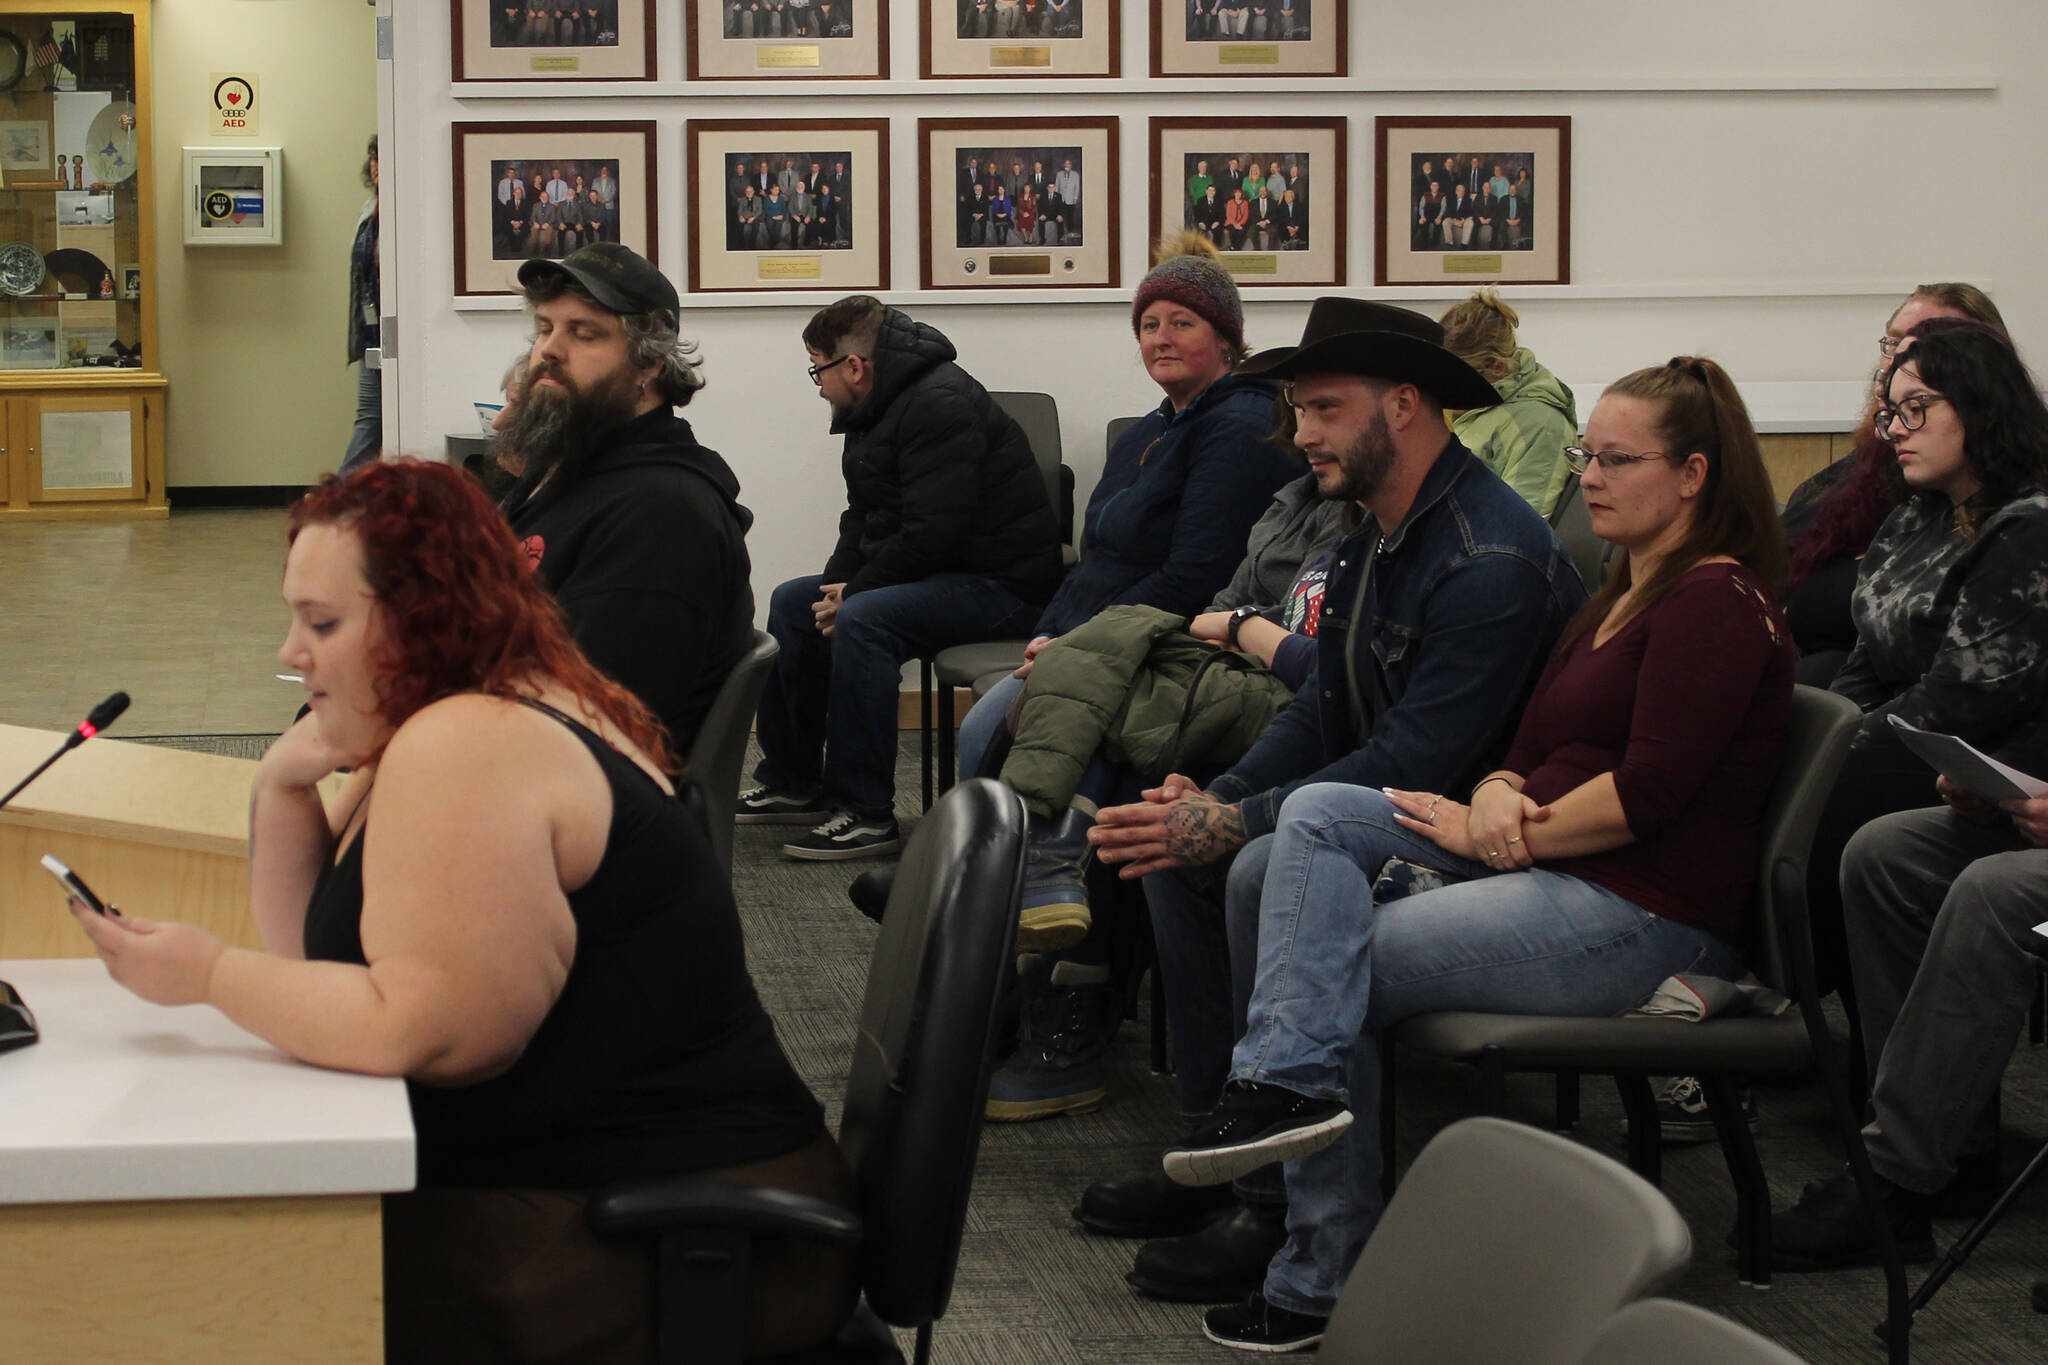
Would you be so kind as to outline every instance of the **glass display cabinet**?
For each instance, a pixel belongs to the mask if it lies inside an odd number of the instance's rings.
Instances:
[[[166,383],[156,351],[148,0],[106,0],[65,8],[17,0],[0,0],[0,517],[165,516],[164,445]]]

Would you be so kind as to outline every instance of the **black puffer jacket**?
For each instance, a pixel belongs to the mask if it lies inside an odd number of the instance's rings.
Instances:
[[[1031,604],[1044,604],[1062,574],[1057,522],[1027,439],[1018,424],[956,363],[954,346],[938,330],[887,308],[873,358],[876,383],[866,399],[831,427],[846,436],[842,467],[849,497],[835,548],[823,571],[826,582],[845,582],[845,596],[952,571],[986,575]]]

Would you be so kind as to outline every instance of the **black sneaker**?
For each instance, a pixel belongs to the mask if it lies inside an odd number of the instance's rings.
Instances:
[[[1329,1322],[1327,1317],[1296,1313],[1267,1303],[1261,1292],[1254,1291],[1243,1303],[1210,1308],[1204,1315],[1204,1334],[1209,1340],[1230,1348],[1263,1353],[1292,1353],[1312,1350],[1319,1346]]]
[[[1204,1185],[1226,1183],[1268,1164],[1298,1159],[1327,1148],[1352,1122],[1353,1116],[1346,1106],[1332,1100],[1315,1099],[1277,1085],[1234,1080],[1227,1084],[1217,1107],[1202,1125],[1166,1151],[1162,1164],[1167,1175],[1179,1184]]]
[[[739,825],[814,825],[831,813],[818,793],[776,788],[766,784],[757,784],[739,793],[736,801],[734,819]]]
[[[850,811],[839,811],[802,837],[783,845],[784,856],[800,860],[831,861],[890,855],[897,852],[901,843],[898,826],[893,816],[865,817]]]
[[[1653,1094],[1660,1135],[1664,1142],[1676,1144],[1695,1144],[1717,1141],[1718,1135],[1702,1086],[1695,1076],[1672,1078],[1663,1089]],[[1754,1094],[1747,1085],[1737,1086],[1737,1099],[1743,1117],[1753,1132],[1759,1127],[1759,1116]]]

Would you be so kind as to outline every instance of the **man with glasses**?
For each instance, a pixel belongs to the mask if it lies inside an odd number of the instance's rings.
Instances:
[[[1090,837],[1100,859],[1143,874],[1164,983],[1181,1111],[1190,1118],[1208,1114],[1222,1091],[1251,980],[1260,896],[1280,804],[1295,789],[1314,781],[1465,793],[1505,750],[1516,718],[1559,630],[1586,598],[1575,569],[1541,517],[1452,435],[1443,413],[1497,404],[1494,387],[1442,343],[1443,329],[1434,319],[1390,305],[1327,296],[1313,304],[1301,346],[1255,354],[1237,373],[1288,380],[1297,436],[1323,498],[1358,501],[1368,514],[1332,554],[1310,678],[1242,760],[1203,787],[1174,775],[1136,804],[1102,809]],[[1091,1186],[1076,1213],[1086,1227],[1109,1235],[1158,1238],[1140,1250],[1128,1281],[1145,1293],[1172,1300],[1217,1303],[1257,1289],[1285,1235],[1286,1198],[1277,1166],[1253,1174],[1231,1194],[1174,1185],[1153,1165],[1145,1175]]]
[[[782,582],[772,594],[767,628],[782,648],[759,709],[757,729],[762,755],[754,785],[738,798],[736,822],[811,826],[783,848],[788,857],[811,860],[842,860],[895,853],[900,843],[893,808],[901,664],[951,645],[1024,636],[1062,575],[1058,524],[1024,432],[955,361],[955,349],[942,334],[869,296],[842,299],[815,314],[803,332],[811,379],[832,409],[831,431],[844,435],[842,466],[848,497],[837,542],[822,572]]]

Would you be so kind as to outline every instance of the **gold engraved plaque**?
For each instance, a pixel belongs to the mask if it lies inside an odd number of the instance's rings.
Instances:
[[[1233,275],[1278,275],[1279,257],[1274,253],[1230,253],[1223,258],[1226,269]]]
[[[1051,49],[1047,47],[1004,46],[990,48],[989,53],[989,64],[992,68],[1051,67]]]
[[[988,263],[990,276],[1049,276],[1052,271],[1052,257],[1045,255],[993,256]]]
[[[820,48],[815,45],[764,45],[756,49],[756,69],[783,68],[815,68],[821,65]]]
[[[822,258],[814,256],[799,257],[767,257],[758,259],[757,278],[765,280],[789,280],[820,279],[822,274]]]
[[[1217,49],[1218,61],[1220,65],[1279,65],[1282,56],[1278,44],[1224,44]]]
[[[565,55],[538,55],[530,58],[530,69],[537,73],[573,73],[580,70],[580,56],[563,54]]]
[[[1444,255],[1442,268],[1446,274],[1471,274],[1498,275],[1504,270],[1504,258],[1499,254],[1476,254],[1470,255]]]

